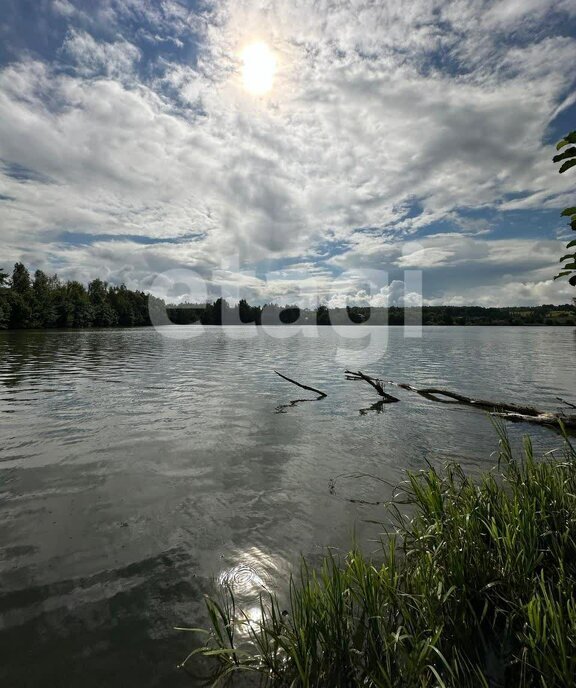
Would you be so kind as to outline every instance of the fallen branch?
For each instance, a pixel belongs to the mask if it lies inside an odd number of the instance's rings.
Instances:
[[[571,408],[576,409],[576,404],[574,404],[566,400],[561,397],[556,397],[557,400]]]
[[[384,381],[377,378],[374,378],[365,374],[360,371],[355,372],[348,370],[345,371],[347,381],[348,380],[354,380],[352,381],[362,380],[370,384],[383,399],[383,403],[392,403],[397,402],[400,400],[384,391]]]
[[[363,380],[369,383],[381,396],[386,394],[383,388],[385,383],[409,391],[414,392],[427,399],[438,403],[463,405],[475,407],[487,411],[492,415],[514,422],[527,422],[542,425],[550,425],[558,427],[560,422],[568,429],[576,431],[576,415],[566,415],[562,413],[556,413],[543,411],[531,406],[481,399],[475,399],[453,391],[437,387],[417,388],[408,384],[382,380],[365,375],[360,372],[345,371],[347,380]],[[395,401],[399,401],[395,397],[391,397]]]
[[[285,380],[301,388],[311,392],[315,393],[320,396],[317,398],[323,398],[327,396],[327,394],[319,390],[309,386],[300,383],[284,375],[277,371],[274,371],[276,374]],[[301,399],[297,401],[302,401]]]
[[[389,382],[391,384],[403,389],[415,392],[420,395],[432,401],[448,404],[457,404],[473,406],[495,413],[503,413],[507,412],[529,417],[537,417],[545,415],[549,415],[556,416],[556,414],[550,414],[539,410],[534,407],[497,401],[471,398],[462,394],[441,388],[416,388],[409,384]]]
[[[503,412],[493,411],[490,415],[503,418],[511,422],[523,422],[554,426],[558,427],[561,421],[566,429],[572,430],[576,429],[576,416],[567,416],[550,412],[540,412],[537,416],[511,412]]]

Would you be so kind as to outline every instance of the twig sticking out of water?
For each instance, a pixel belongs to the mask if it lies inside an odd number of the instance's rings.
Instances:
[[[303,389],[310,391],[319,395],[318,399],[323,398],[327,396],[327,394],[319,390],[309,386],[300,383],[284,375],[277,371],[274,371],[276,374],[285,380]]]

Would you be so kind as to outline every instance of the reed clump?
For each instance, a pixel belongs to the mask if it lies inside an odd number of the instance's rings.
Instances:
[[[519,686],[546,688],[576,686],[576,452],[566,437],[563,452],[536,459],[530,441],[526,438],[522,457],[516,459],[501,427],[499,468],[476,479],[468,478],[456,463],[440,471],[433,468],[407,475],[401,505],[395,500],[387,507],[397,526],[376,555],[366,556],[356,548],[343,559],[328,552],[318,569],[303,563],[300,573],[292,579],[285,608],[273,594],[261,597],[259,621],[249,620],[236,606],[232,589],[219,599],[206,599],[212,628],[204,632],[205,643],[185,660],[186,667],[197,654],[213,659],[215,671],[211,681],[214,685],[240,673],[251,673],[255,685],[269,686],[338,687],[367,686],[377,688]]]

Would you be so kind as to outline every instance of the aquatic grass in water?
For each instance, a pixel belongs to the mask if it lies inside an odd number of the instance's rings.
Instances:
[[[499,469],[474,481],[456,465],[409,474],[401,498],[388,506],[398,531],[384,542],[377,561],[353,549],[343,561],[329,552],[318,569],[310,569],[304,561],[299,575],[291,580],[288,609],[284,611],[275,596],[262,597],[259,621],[249,621],[235,605],[231,588],[221,600],[207,599],[212,629],[203,636],[208,640],[183,663],[188,666],[196,654],[215,661],[214,685],[243,672],[251,672],[258,686],[372,686],[376,687],[491,686],[576,686],[576,453],[566,437],[562,458],[550,455],[536,461],[529,439],[525,441],[523,457],[517,460],[501,427]]]

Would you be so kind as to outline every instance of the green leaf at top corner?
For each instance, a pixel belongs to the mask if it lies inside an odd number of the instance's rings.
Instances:
[[[576,165],[576,159],[571,159],[573,160],[567,160],[560,168],[558,173],[562,173],[566,171],[572,167]]]
[[[574,147],[569,148],[562,153],[554,156],[552,160],[555,163],[559,162],[576,157],[576,147],[572,146]]]
[[[565,146],[571,143],[576,143],[576,131],[572,131],[562,139],[556,144],[556,150],[559,150]]]

